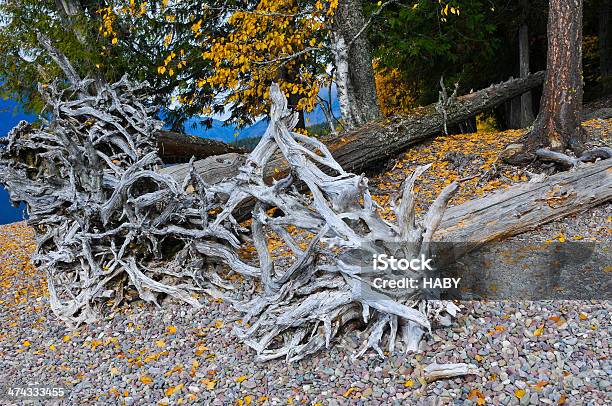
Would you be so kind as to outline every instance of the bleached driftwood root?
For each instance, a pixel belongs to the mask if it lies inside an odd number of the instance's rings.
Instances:
[[[402,340],[406,349],[414,351],[433,323],[447,324],[458,309],[452,302],[423,300],[418,290],[378,291],[369,281],[377,273],[365,259],[382,252],[402,259],[429,254],[429,247],[450,198],[458,188],[456,182],[445,188],[419,224],[415,221],[414,181],[428,167],[419,167],[405,183],[400,202],[395,206],[396,222],[390,223],[380,216],[368,190],[367,178],[344,171],[321,141],[293,132],[297,119],[277,85],[271,86],[271,115],[268,129],[236,177],[208,186],[193,169],[182,182],[160,172],[155,137],[161,125],[147,106],[142,86],[132,86],[124,79],[112,86],[79,79],[64,57],[55,59],[65,71],[72,84],[63,90],[57,83],[39,89],[46,99],[51,120],[34,129],[23,122],[10,133],[8,146],[0,153],[0,178],[16,201],[26,202],[39,247],[35,259],[47,273],[52,310],[63,320],[74,323],[91,322],[100,316],[100,308],[111,300],[118,304],[129,290],[135,290],[140,298],[156,304],[166,294],[199,307],[193,293],[228,287],[217,272],[219,263],[244,276],[260,282],[262,291],[235,307],[244,312],[245,327],[235,331],[257,354],[259,361],[283,357],[293,362],[330,345],[335,337],[355,324],[364,324],[365,340],[359,355],[371,348],[382,355],[383,340],[390,351]],[[291,170],[288,176],[266,184],[263,167],[279,152]],[[243,228],[233,216],[235,209],[255,199],[251,229]],[[272,238],[282,241],[293,252],[286,266],[275,260],[269,246]],[[250,238],[258,256],[255,264],[240,256],[238,248]],[[401,277],[422,278],[423,272],[408,271]]]
[[[429,253],[429,245],[447,204],[459,185],[453,183],[442,192],[425,216],[422,225],[416,224],[413,186],[416,179],[427,167],[421,167],[405,182],[401,202],[394,208],[398,222],[390,223],[380,217],[368,190],[365,176],[347,173],[337,164],[324,144],[316,140],[291,131],[297,121],[297,115],[288,111],[286,99],[274,84],[270,92],[272,103],[270,124],[260,143],[250,156],[236,179],[210,187],[215,192],[230,196],[222,212],[217,217],[216,224],[233,223],[232,212],[247,199],[258,199],[253,215],[252,236],[258,256],[263,292],[246,303],[236,306],[246,313],[243,319],[251,327],[235,330],[258,354],[258,359],[265,360],[282,357],[295,361],[328,346],[343,328],[353,322],[365,322],[367,335],[359,355],[372,348],[382,355],[381,342],[387,335],[388,348],[393,350],[397,340],[404,340],[412,350],[437,317],[444,320],[450,314],[454,316],[458,308],[450,302],[420,300],[419,291],[384,292],[376,290],[369,281],[376,272],[370,262],[362,260],[378,253],[391,253],[398,258],[411,258]],[[263,180],[263,168],[278,149],[291,168],[291,174],[267,186]],[[273,261],[267,247],[270,238],[280,239],[291,249],[293,261],[283,267]],[[288,228],[311,235],[307,247],[303,249]],[[204,245],[195,244],[205,255],[216,255]],[[306,191],[299,191],[294,185],[298,180],[306,185]],[[413,272],[402,276],[420,279],[424,274]],[[229,263],[237,271],[242,264]],[[276,209],[274,216],[269,215],[271,209]]]
[[[99,308],[111,300],[118,305],[129,290],[135,290],[142,300],[156,303],[160,297],[169,295],[199,307],[192,293],[214,289],[205,270],[213,263],[200,255],[193,255],[193,239],[210,240],[219,246],[238,247],[239,242],[234,234],[224,229],[208,229],[207,211],[218,206],[203,193],[203,186],[196,175],[188,176],[182,184],[170,176],[157,173],[161,163],[157,154],[156,135],[163,124],[154,118],[155,109],[147,107],[145,85],[133,86],[124,78],[112,86],[79,79],[65,58],[56,58],[72,83],[68,88],[62,82],[38,87],[47,104],[46,111],[49,121],[43,117],[36,128],[23,121],[10,132],[6,147],[0,151],[0,177],[14,202],[24,201],[27,205],[29,221],[36,231],[38,248],[33,260],[47,273],[51,308],[63,320],[70,323],[91,322],[100,316]],[[188,184],[197,189],[198,193],[191,193]]]

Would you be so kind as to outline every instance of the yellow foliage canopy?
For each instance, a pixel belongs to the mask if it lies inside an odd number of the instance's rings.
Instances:
[[[224,93],[225,103],[240,104],[248,115],[255,117],[266,113],[266,107],[261,101],[268,98],[268,87],[272,81],[278,82],[284,93],[289,95],[297,110],[311,111],[315,106],[319,89],[318,75],[322,65],[315,62],[316,51],[320,49],[324,35],[323,31],[337,6],[337,0],[317,0],[313,7],[306,9],[295,0],[261,0],[253,11],[235,11],[229,18],[230,31],[227,36],[209,39],[213,44],[208,51],[202,53],[203,58],[210,61],[214,67],[212,75],[199,79],[200,87],[208,84]],[[199,28],[196,23],[193,28],[197,36]]]

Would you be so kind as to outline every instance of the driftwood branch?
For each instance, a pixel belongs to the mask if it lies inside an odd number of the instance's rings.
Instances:
[[[608,159],[612,157],[612,148],[606,147],[597,147],[586,151],[578,158],[567,155],[560,152],[553,151],[549,149],[537,149],[536,154],[541,160],[556,163],[566,168],[576,168],[581,164],[587,162],[593,162],[599,159]]]

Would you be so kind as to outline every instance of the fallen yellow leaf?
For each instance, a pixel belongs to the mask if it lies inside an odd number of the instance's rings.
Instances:
[[[537,328],[534,332],[534,336],[538,337],[541,336],[544,330],[544,326],[541,326]]]
[[[348,398],[355,389],[356,388],[353,387],[349,388],[345,393],[344,391],[343,397]]]
[[[209,348],[203,345],[198,345],[200,346],[196,347],[195,353],[197,356],[201,356],[205,351],[209,350]]]
[[[172,396],[175,392],[180,390],[183,388],[184,384],[180,384],[166,389],[165,392],[166,396]]]

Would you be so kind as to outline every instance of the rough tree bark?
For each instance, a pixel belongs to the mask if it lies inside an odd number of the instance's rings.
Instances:
[[[336,81],[342,117],[346,128],[353,128],[380,117],[380,111],[376,95],[376,87],[372,62],[371,49],[367,36],[362,30],[366,23],[363,13],[363,5],[362,0],[340,0],[334,18],[332,29],[332,46],[336,69]]]
[[[548,146],[555,150],[562,151],[568,148],[578,152],[582,147],[584,135],[581,125],[581,117],[583,93],[582,72],[582,18],[583,4],[582,0],[549,0],[548,33],[547,70],[540,110],[533,129],[529,134],[526,149],[522,154],[526,159],[537,149],[544,146]]]

